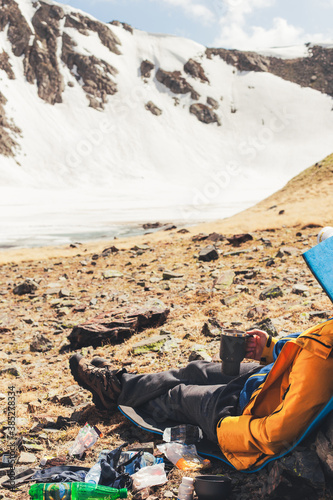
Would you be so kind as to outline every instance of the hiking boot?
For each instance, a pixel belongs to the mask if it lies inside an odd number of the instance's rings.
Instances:
[[[105,367],[106,368],[98,368],[90,364],[80,354],[76,354],[70,357],[70,366],[71,372],[76,382],[82,387],[88,390],[92,393],[94,403],[98,409],[114,409],[119,395],[121,391],[121,385],[119,379],[114,372]]]
[[[104,358],[100,357],[97,356],[92,359],[91,364],[96,367],[101,368],[110,368],[111,366],[111,365],[110,361]]]

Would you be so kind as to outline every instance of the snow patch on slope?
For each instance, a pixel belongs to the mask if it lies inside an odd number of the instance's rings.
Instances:
[[[312,89],[300,87],[268,73],[239,72],[218,57],[205,58],[205,47],[192,41],[177,37],[147,33],[135,30],[133,35],[121,27],[112,26],[112,30],[121,40],[121,56],[109,51],[100,41],[97,33],[89,31],[88,37],[61,23],[61,27],[77,44],[74,50],[81,54],[92,55],[114,66],[119,72],[114,78],[119,92],[109,97],[103,112],[89,107],[85,91],[64,64],[60,65],[65,84],[62,103],[51,106],[37,96],[37,87],[26,82],[23,72],[22,59],[13,55],[2,32],[0,36],[15,72],[16,80],[9,81],[6,74],[1,74],[0,89],[8,100],[6,113],[24,133],[18,140],[21,148],[15,159],[2,157],[0,167],[0,244],[24,244],[29,238],[50,243],[68,240],[71,234],[106,234],[119,223],[153,220],[181,220],[187,222],[226,217],[253,204],[283,186],[285,182],[305,168],[332,152],[333,115],[331,98]],[[199,103],[206,104],[208,96],[214,98],[220,107],[216,110],[223,126],[202,124],[189,111],[192,100],[189,94],[174,94],[155,79],[155,72],[159,67],[167,71],[180,71],[200,95]],[[200,63],[211,83],[204,83],[184,73],[183,66],[191,57]],[[145,81],[140,76],[140,64],[145,58],[156,64],[151,77]],[[144,108],[149,100],[162,110],[161,116],[154,116]],[[76,11],[68,6],[61,6],[68,13]],[[19,0],[20,5],[27,5],[29,0]],[[297,51],[289,48],[289,56]]]

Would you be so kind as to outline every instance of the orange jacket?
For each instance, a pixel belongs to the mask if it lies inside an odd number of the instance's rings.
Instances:
[[[235,468],[239,470],[260,465],[268,456],[272,456],[290,448],[293,442],[298,438],[333,395],[333,319],[309,329],[298,337],[286,342],[265,380],[254,393],[240,416],[223,418],[217,425],[217,434],[219,445],[224,455]],[[269,363],[273,361],[273,349],[276,342],[274,338],[270,348],[265,348],[263,355]]]

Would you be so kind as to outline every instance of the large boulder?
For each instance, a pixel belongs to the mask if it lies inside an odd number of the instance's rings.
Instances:
[[[103,345],[109,343],[120,343],[136,333],[148,328],[156,327],[162,325],[166,320],[170,310],[160,300],[150,301],[141,307],[123,308],[101,314],[94,318],[82,324],[75,326],[68,337],[72,348],[76,349],[82,347]]]

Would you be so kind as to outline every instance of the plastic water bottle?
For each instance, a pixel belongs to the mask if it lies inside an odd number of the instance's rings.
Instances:
[[[177,500],[191,500],[193,499],[194,485],[194,479],[189,477],[182,477],[182,482],[179,487],[178,493]]]
[[[333,236],[333,227],[328,226],[321,229],[321,230],[318,235],[317,240],[318,245],[320,243],[328,238]]]
[[[105,449],[100,452],[97,462],[92,466],[86,475],[85,480],[86,483],[89,483],[94,484],[98,486],[101,475],[101,462],[104,458],[106,461],[108,453],[112,450],[109,450]]]
[[[92,466],[86,475],[85,480],[86,483],[89,483],[97,485],[99,484],[99,482],[101,474],[101,465],[99,461]]]
[[[186,444],[194,444],[200,441],[203,437],[203,432],[200,427],[189,424],[183,424],[178,426],[166,428],[163,434],[163,440],[166,442],[176,442]]]
[[[127,489],[125,488],[119,489],[102,486],[97,486],[83,482],[75,482],[71,483],[39,483],[32,485],[29,491],[30,498],[33,500],[99,500],[97,499],[106,500],[115,500],[119,498],[127,498]]]

